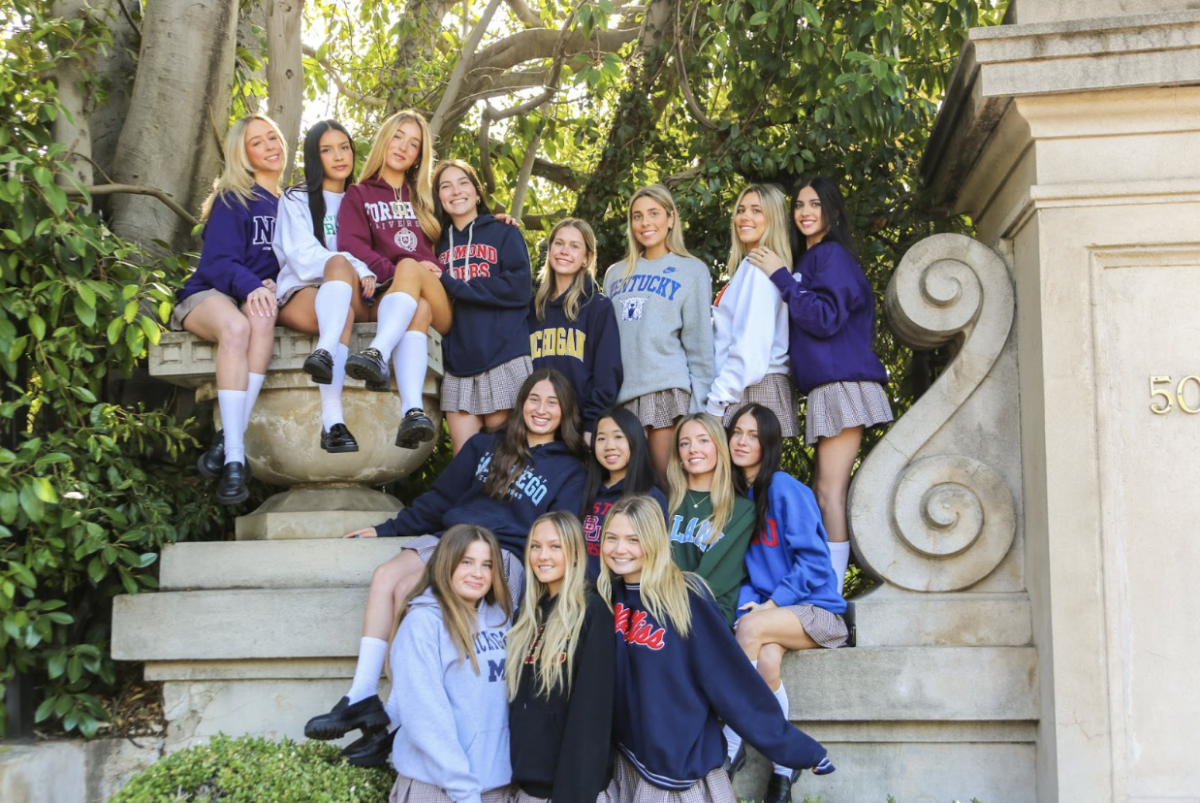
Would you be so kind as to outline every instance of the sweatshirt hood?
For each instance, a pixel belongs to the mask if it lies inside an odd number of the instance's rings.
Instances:
[[[452,230],[456,236],[465,236],[473,229],[476,234],[493,225],[503,226],[507,224],[500,223],[492,214],[480,214],[461,229],[451,223],[447,226],[447,230]]]
[[[589,297],[599,292],[598,286],[589,274],[584,276],[583,298]],[[563,293],[549,300],[550,306],[560,307],[564,305],[567,293]]]

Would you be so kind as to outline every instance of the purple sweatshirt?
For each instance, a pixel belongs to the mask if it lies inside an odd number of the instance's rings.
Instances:
[[[203,245],[198,266],[177,293],[178,302],[204,290],[215,289],[241,302],[267,279],[275,279],[279,272],[279,265],[272,248],[279,198],[255,184],[250,202],[246,204],[230,193],[224,193],[215,200],[203,233]]]
[[[382,178],[364,180],[347,188],[338,215],[338,246],[364,262],[376,276],[380,283],[390,280],[394,275],[396,263],[405,258],[411,258],[419,262],[435,262],[435,257],[428,238],[421,228],[415,211],[411,203],[407,183],[401,187],[399,202],[393,188]]]
[[[803,253],[793,273],[781,268],[769,277],[779,290],[789,315],[789,356],[792,378],[801,393],[807,394],[816,387],[835,382],[867,381],[887,383],[887,371],[872,349],[874,318],[874,294],[862,270],[852,255],[840,243],[824,240]]]

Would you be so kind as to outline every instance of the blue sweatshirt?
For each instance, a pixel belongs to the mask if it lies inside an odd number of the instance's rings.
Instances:
[[[748,578],[740,588],[737,604],[739,608],[749,602],[764,603],[769,599],[781,607],[802,603],[812,604],[836,614],[845,613],[847,603],[838,592],[836,575],[832,567],[825,528],[814,496],[810,489],[785,472],[780,471],[773,474],[768,493],[767,519],[763,532],[753,536],[745,556]]]
[[[601,548],[601,533],[608,514],[615,503],[625,494],[623,479],[611,486],[601,487],[589,510],[585,511],[583,518],[583,527],[588,556],[587,577],[594,582],[599,577]],[[655,499],[663,510],[664,524],[669,522],[666,497],[656,486],[641,493]]]
[[[198,266],[176,294],[179,301],[204,290],[215,289],[241,303],[267,279],[275,280],[279,272],[279,265],[272,248],[279,198],[255,184],[250,202],[246,204],[230,193],[224,193],[215,199],[210,216],[204,228],[202,249]]]
[[[547,368],[557,369],[567,377],[578,399],[585,431],[594,432],[595,426],[602,413],[616,403],[623,377],[619,334],[612,303],[589,278],[585,278],[585,289],[575,321],[569,320],[564,310],[565,294],[547,302],[544,321],[539,321],[532,302],[528,317],[530,353],[534,369]]]
[[[666,790],[686,790],[724,763],[726,752],[721,719],[738,733],[754,735],[746,739],[773,762],[795,769],[815,767],[827,754],[824,747],[788,722],[766,683],[748,661],[712,597],[702,591],[690,590],[691,631],[685,639],[667,623],[657,622],[642,605],[639,586],[627,586],[618,578],[612,584],[617,647],[617,686],[613,736],[619,748],[648,783]]]
[[[503,547],[522,558],[529,531],[534,520],[543,513],[561,509],[576,514],[580,508],[586,473],[583,464],[560,440],[530,448],[531,462],[510,488],[505,499],[494,499],[483,492],[493,451],[502,439],[502,433],[481,433],[472,437],[425,493],[391,519],[375,528],[379,537],[440,534],[455,524],[472,523],[487,527],[495,534]]]
[[[497,221],[490,213],[476,217],[463,231],[450,226],[444,231],[438,246],[437,260],[443,271],[440,281],[453,303],[453,320],[449,334],[443,340],[443,357],[447,373],[457,377],[474,376],[511,360],[528,355],[526,318],[531,298],[531,266],[527,248],[519,229]]]
[[[390,661],[394,677],[387,711],[399,725],[392,750],[392,761],[397,773],[444,790],[454,803],[481,803],[481,793],[510,784],[511,776],[507,691],[504,679],[506,635],[511,625],[499,607],[480,603],[473,649],[479,669],[477,674],[468,657],[461,659],[444,623],[442,609],[430,589],[413,600],[391,646]]]
[[[887,383],[887,371],[872,349],[875,304],[873,291],[857,261],[841,244],[828,240],[824,240],[804,252],[792,274],[782,267],[769,277],[779,290],[789,316],[789,360],[794,384],[805,395],[818,386],[841,381],[867,381]]]

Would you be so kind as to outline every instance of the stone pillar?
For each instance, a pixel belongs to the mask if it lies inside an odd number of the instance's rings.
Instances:
[[[1022,461],[1016,571],[1028,587],[1038,664],[1037,799],[1043,801],[1200,800],[1200,761],[1195,756],[1200,712],[1200,601],[1187,591],[1200,558],[1193,527],[1200,514],[1194,463],[1200,428],[1200,150],[1200,14],[1186,1],[1102,0],[1090,3],[1018,0],[1009,11],[1011,25],[972,31],[922,164],[925,177],[944,206],[972,217],[982,241],[1007,257],[1015,280],[1019,428],[997,433]],[[959,505],[964,494],[953,488],[924,499],[937,527],[940,499]],[[948,552],[961,542],[949,537],[916,548]],[[923,577],[909,569],[902,584],[913,588]],[[992,437],[987,419],[979,421],[979,435]]]

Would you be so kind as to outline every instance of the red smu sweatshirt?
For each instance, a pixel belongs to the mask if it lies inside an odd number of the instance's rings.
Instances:
[[[397,201],[394,189],[382,179],[374,178],[352,185],[347,189],[338,214],[338,246],[365,263],[374,273],[381,284],[393,278],[396,263],[405,257],[420,261],[436,262],[434,252],[426,235],[421,228],[415,211],[411,203],[407,184],[400,189],[401,200]]]

